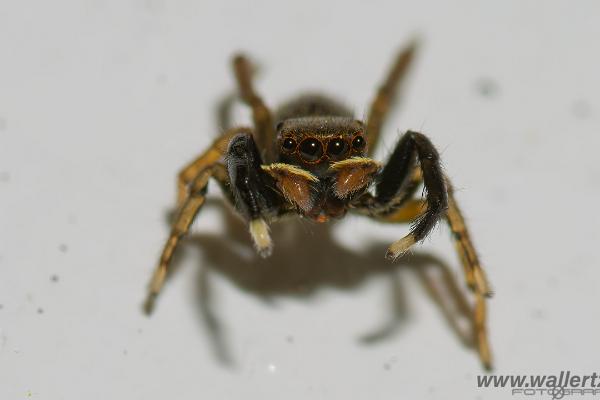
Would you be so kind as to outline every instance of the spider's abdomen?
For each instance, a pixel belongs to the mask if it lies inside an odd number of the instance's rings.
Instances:
[[[309,93],[296,97],[280,106],[275,113],[275,121],[280,122],[289,119],[305,117],[334,116],[352,118],[353,114],[346,106],[327,96],[319,94]]]

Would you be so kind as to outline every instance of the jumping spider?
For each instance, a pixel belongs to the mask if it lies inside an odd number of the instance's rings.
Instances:
[[[428,138],[419,132],[408,131],[400,138],[387,163],[383,165],[369,157],[376,145],[389,107],[415,53],[416,45],[412,44],[398,54],[392,68],[372,103],[366,122],[355,119],[352,112],[336,101],[321,95],[300,95],[272,114],[252,85],[252,66],[243,54],[233,58],[233,67],[241,100],[252,109],[254,127],[235,127],[227,130],[201,155],[184,168],[178,176],[178,211],[151,282],[147,306],[149,311],[165,280],[170,262],[178,243],[186,233],[204,203],[209,179],[213,178],[220,185],[228,200],[248,223],[251,237],[259,254],[264,257],[270,256],[272,245],[268,223],[283,216],[293,214],[321,223],[333,218],[341,218],[349,211],[387,222],[413,224],[408,234],[389,246],[386,257],[393,260],[401,256],[416,243],[424,239],[440,219],[445,219],[452,232],[456,248],[463,266],[467,284],[475,296],[472,320],[475,340],[482,363],[487,369],[492,365],[485,327],[485,297],[491,293],[448,179],[442,171],[438,153]],[[427,194],[424,199],[414,195],[422,184]]]

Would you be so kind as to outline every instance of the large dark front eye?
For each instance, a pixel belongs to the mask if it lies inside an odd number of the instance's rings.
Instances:
[[[359,150],[359,151],[364,149],[366,145],[366,142],[363,136],[359,135],[354,138],[352,142],[352,145],[355,150]]]
[[[327,153],[331,158],[336,159],[342,158],[348,150],[348,145],[346,141],[340,138],[336,138],[329,141],[327,148]]]
[[[296,141],[293,139],[288,137],[283,140],[282,147],[284,151],[290,152],[294,151],[296,147]]]
[[[323,152],[323,148],[321,142],[314,138],[310,138],[303,140],[300,144],[299,149],[302,159],[309,162],[313,162],[319,160],[322,156]]]

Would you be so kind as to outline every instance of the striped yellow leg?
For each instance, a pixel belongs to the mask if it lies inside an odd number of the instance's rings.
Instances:
[[[145,306],[147,314],[152,311],[155,299],[158,295],[163,286],[168,273],[170,263],[178,244],[183,236],[188,232],[190,227],[196,216],[205,202],[205,193],[210,177],[214,176],[218,179],[225,179],[226,173],[224,165],[220,164],[214,164],[205,167],[199,172],[197,177],[192,181],[188,188],[188,194],[182,202],[171,228],[171,232],[165,244],[160,257],[159,263],[153,275],[149,288],[149,294]]]
[[[463,266],[467,283],[475,295],[475,304],[473,320],[474,324],[474,332],[481,360],[484,365],[488,370],[492,368],[491,354],[486,331],[486,305],[485,298],[491,296],[492,292],[490,288],[471,239],[462,215],[454,197],[453,189],[447,178],[448,202],[448,208],[446,218],[453,235],[455,247]]]

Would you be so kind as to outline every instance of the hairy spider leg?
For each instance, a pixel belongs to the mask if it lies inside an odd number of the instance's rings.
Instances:
[[[379,181],[376,186],[375,202],[381,205],[394,201],[402,190],[410,180],[416,159],[418,159],[423,178],[424,186],[427,192],[426,198],[427,206],[425,212],[415,219],[408,235],[390,245],[386,258],[395,259],[403,254],[414,244],[426,237],[446,211],[448,202],[444,178],[440,164],[438,152],[426,136],[418,132],[408,131],[401,138],[379,176]]]
[[[471,289],[479,291],[486,297],[490,297],[492,293],[466,226],[464,219],[454,196],[454,191],[448,177],[445,177],[448,197],[448,207],[445,218],[452,232],[452,236],[456,250],[462,263],[467,284]],[[427,202],[421,199],[408,198],[405,193],[401,193],[397,196],[403,200],[397,200],[397,206],[391,207],[370,207],[369,214],[383,222],[400,223],[407,223],[419,218],[427,208]],[[416,167],[412,180],[407,190],[412,196],[416,187],[422,182],[422,175],[420,168]]]
[[[270,217],[276,216],[283,200],[277,191],[275,182],[268,172],[263,169],[261,156],[250,129],[232,138],[225,159],[231,185],[231,190],[235,203],[236,208],[243,217],[249,221],[249,229],[256,249],[261,256],[266,257],[270,255],[272,250],[272,243],[267,222]]]
[[[261,97],[254,89],[252,81],[253,69],[251,64],[247,57],[242,54],[238,54],[233,59],[233,66],[234,72],[238,86],[239,94],[243,102],[251,108],[258,147],[261,149],[261,155],[266,156],[267,160],[272,160],[273,145],[275,141],[275,130],[273,124],[272,113],[265,104]]]
[[[381,130],[391,105],[395,101],[397,90],[410,67],[417,49],[418,42],[414,41],[399,53],[383,84],[379,88],[375,98],[371,105],[367,120],[366,138],[369,145],[369,154],[373,154],[380,136]]]
[[[462,263],[466,279],[468,285],[475,295],[474,324],[474,332],[481,360],[487,369],[491,369],[492,361],[486,330],[486,310],[485,297],[490,297],[492,293],[481,265],[460,210],[454,197],[453,187],[446,177],[447,189],[448,187],[449,206],[446,215],[446,220],[452,232],[456,250]]]

